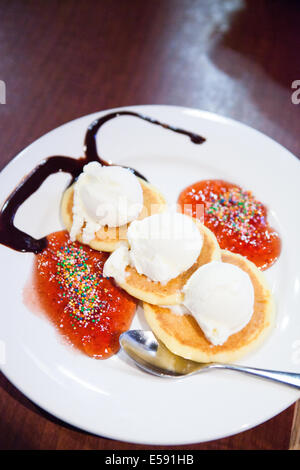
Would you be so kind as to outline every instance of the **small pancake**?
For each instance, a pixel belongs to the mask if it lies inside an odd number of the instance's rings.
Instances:
[[[228,263],[234,264],[242,269],[249,275],[254,288],[254,312],[248,324],[240,331],[230,336],[224,344],[216,346],[208,341],[194,317],[188,314],[182,315],[178,315],[174,313],[169,309],[144,303],[144,310],[146,319],[157,338],[164,343],[167,348],[175,354],[197,362],[233,362],[255,348],[264,340],[274,323],[275,317],[275,310],[272,295],[267,285],[263,275],[254,264],[240,255],[231,253],[222,249],[222,261]]]
[[[116,249],[121,241],[127,241],[127,231],[129,224],[124,225],[119,227],[110,227],[106,226],[101,228],[96,234],[95,238],[88,243],[90,247],[98,251],[112,252]],[[138,218],[140,220],[148,216],[161,212],[165,209],[166,203],[164,198],[160,192],[153,186],[149,183],[139,178],[140,183],[143,191],[143,208]],[[74,185],[72,185],[63,194],[61,205],[61,214],[63,222],[67,230],[70,232],[72,226],[73,216],[72,212],[74,192]],[[81,232],[76,238],[79,242],[83,243]]]
[[[192,274],[202,265],[215,260],[220,260],[221,252],[217,241],[213,233],[201,223],[193,219],[203,236],[203,244],[201,252],[196,262],[186,271],[164,285],[158,282],[152,281],[146,276],[137,272],[135,268],[127,265],[126,272],[125,281],[119,284],[123,289],[136,298],[155,305],[175,305],[181,303],[183,299],[182,288]]]

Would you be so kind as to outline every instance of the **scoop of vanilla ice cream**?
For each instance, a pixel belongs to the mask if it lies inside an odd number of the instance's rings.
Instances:
[[[130,222],[138,217],[143,207],[143,193],[141,185],[138,179],[130,170],[117,166],[103,166],[97,162],[92,162],[84,166],[83,171],[78,178],[74,186],[73,219],[73,223],[70,235],[72,240],[75,240],[76,236],[81,230],[84,224],[83,233],[83,241],[86,243],[93,239],[96,232],[103,226],[114,227],[120,226]]]
[[[200,267],[189,279],[183,288],[184,296],[184,305],[191,313],[195,318],[207,338],[212,344],[217,345],[223,344],[227,340],[229,336],[239,331],[246,326],[252,317],[254,304],[254,291],[252,283],[247,273],[238,267],[232,264],[214,261]]]
[[[167,211],[162,213],[153,215],[142,220],[132,222],[127,231],[127,236],[130,247],[129,255],[130,259],[130,264],[136,269],[139,274],[143,274],[152,280],[162,283],[166,283],[188,269],[194,264],[198,257],[202,248],[203,240],[202,236],[193,220],[189,216],[174,212]]]
[[[164,212],[165,213],[156,214],[139,221],[132,222],[127,231],[127,236],[130,249],[124,245],[117,248],[108,259],[105,264],[103,272],[106,277],[114,277],[117,282],[122,283],[125,279],[126,275],[125,268],[129,265],[135,268],[139,274],[143,274],[152,280],[164,284],[176,277],[191,267],[198,258],[202,248],[203,240],[202,236],[193,220],[189,217],[180,213]]]

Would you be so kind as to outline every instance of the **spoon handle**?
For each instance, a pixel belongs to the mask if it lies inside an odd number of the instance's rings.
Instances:
[[[234,370],[261,377],[282,383],[295,387],[300,389],[300,374],[296,373],[280,371],[268,370],[247,367],[235,365],[225,364],[214,364],[214,367],[227,369]]]

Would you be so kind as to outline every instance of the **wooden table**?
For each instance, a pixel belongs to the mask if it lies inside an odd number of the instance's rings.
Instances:
[[[300,157],[300,105],[291,104],[292,81],[300,79],[299,34],[300,3],[295,1],[207,0],[91,0],[38,1],[0,0],[0,79],[6,82],[6,105],[0,105],[1,138],[0,143],[0,162],[1,168],[23,148],[47,131],[79,116],[112,107],[139,104],[174,104],[204,109],[237,119],[273,137],[296,155]],[[0,447],[6,449],[139,449],[144,447],[100,438],[84,433],[58,421],[35,406],[17,390],[2,375],[0,394]],[[278,416],[254,429],[229,438],[203,444],[179,447],[189,449],[288,449],[290,444],[295,448],[300,445],[299,433],[300,419],[296,414],[295,407],[291,407]]]

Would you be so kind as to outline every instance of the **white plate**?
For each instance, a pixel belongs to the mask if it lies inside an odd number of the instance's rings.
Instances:
[[[0,340],[4,342],[6,355],[2,370],[11,382],[39,406],[66,422],[96,434],[129,442],[166,445],[193,443],[215,439],[243,431],[272,417],[293,403],[300,395],[295,389],[229,371],[213,371],[182,380],[164,380],[150,376],[126,363],[120,354],[106,361],[93,360],[65,346],[49,322],[31,313],[23,304],[22,291],[30,273],[33,255],[19,253],[0,245],[0,269],[2,298]],[[258,351],[246,357],[242,362],[251,366],[296,371],[300,370],[300,280],[299,269],[300,255],[298,235],[300,226],[298,209],[300,170],[299,160],[277,143],[259,132],[237,122],[206,112],[170,106],[143,106],[130,108],[163,121],[207,136],[207,143],[196,146],[187,138],[131,117],[117,118],[103,127],[97,139],[103,158],[136,168],[163,191],[170,203],[175,202],[180,190],[194,181],[211,177],[233,181],[253,191],[256,196],[269,207],[270,222],[280,231],[283,243],[281,258],[266,274],[272,286],[277,305],[277,326],[270,338]],[[44,158],[51,155],[81,156],[84,136],[88,125],[97,117],[105,113],[96,113],[65,124],[39,139],[18,155],[0,174],[0,202],[4,200],[22,177]],[[36,193],[17,212],[16,225],[38,238],[61,228],[58,209],[61,193],[69,179],[67,175],[59,174],[50,177]],[[132,324],[133,329],[146,326],[140,311]]]

